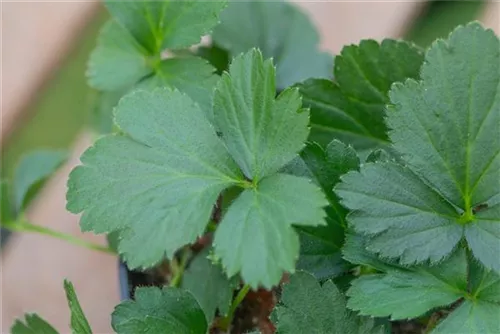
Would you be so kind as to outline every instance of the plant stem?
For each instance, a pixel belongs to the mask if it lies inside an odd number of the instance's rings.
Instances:
[[[226,331],[229,327],[232,322],[234,315],[235,312],[238,307],[244,299],[248,293],[251,287],[247,284],[243,286],[243,287],[238,293],[231,305],[228,314],[220,321],[220,325],[219,326],[222,330]]]
[[[32,232],[50,236],[70,243],[74,245],[80,246],[85,248],[102,252],[114,255],[117,255],[115,251],[108,247],[89,242],[74,236],[51,229],[43,226],[37,225],[32,224],[24,220],[14,221],[4,222],[1,226],[11,231],[20,232]]]
[[[178,287],[180,283],[186,266],[188,261],[189,255],[189,250],[185,249],[182,253],[181,258],[179,263],[174,257],[171,262],[171,266],[170,266],[173,273],[173,275],[169,285],[171,287]]]

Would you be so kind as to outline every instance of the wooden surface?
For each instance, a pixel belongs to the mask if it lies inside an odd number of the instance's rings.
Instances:
[[[68,327],[69,317],[61,281],[67,277],[73,281],[85,311],[96,334],[112,333],[109,326],[109,315],[113,307],[118,301],[116,259],[110,256],[78,248],[47,237],[35,235],[18,235],[11,242],[2,257],[2,266],[1,271],[2,285],[1,298],[2,332],[7,333],[13,319],[28,311],[35,311],[52,322],[61,333],[69,333]],[[312,15],[319,26],[322,38],[322,47],[336,54],[344,44],[357,43],[360,39],[369,38],[400,37],[408,21],[420,9],[420,4],[415,2],[301,2],[300,6],[304,7]],[[69,170],[77,161],[76,157],[89,143],[89,136],[83,136],[75,147],[75,158],[50,181],[30,210],[29,216],[33,222],[76,235],[81,235],[77,223],[78,217],[65,212],[65,184]],[[484,14],[485,21],[498,32],[500,9],[498,3],[488,7]],[[10,60],[12,64],[23,55],[15,55],[14,49],[21,53],[31,52],[34,48],[28,45],[11,49]],[[6,105],[21,106],[31,94],[23,93],[22,97],[12,95]],[[59,6],[72,6],[65,3],[58,2],[46,6],[56,12],[60,10]],[[87,239],[103,242],[103,237],[84,235]],[[52,54],[53,59],[44,62],[51,65],[59,59],[57,54]],[[30,70],[38,73],[46,73],[47,69],[38,68]],[[17,91],[22,92],[22,80],[15,84]],[[30,82],[25,82],[27,92],[35,86]],[[39,33],[25,27],[26,31],[36,35]],[[32,18],[50,23],[46,18]],[[13,20],[14,11],[12,7],[10,20]],[[14,94],[14,88],[10,88],[9,94]],[[81,15],[87,15],[85,10],[81,10]],[[54,43],[45,40],[44,43]]]

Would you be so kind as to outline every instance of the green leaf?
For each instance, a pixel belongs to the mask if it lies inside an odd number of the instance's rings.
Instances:
[[[436,327],[432,333],[449,333],[464,332],[473,334],[492,333],[496,333],[500,332],[500,322],[497,315],[500,314],[500,275],[493,271],[485,269],[483,266],[474,261],[470,265],[469,277],[470,283],[469,283],[471,292],[469,297],[451,314]]]
[[[226,5],[226,1],[172,1],[168,0],[158,1],[118,1],[108,0],[104,3],[111,14],[137,41],[143,47],[151,54],[156,54],[165,49],[178,49],[190,46],[199,42],[202,36],[208,33],[218,22],[219,13]]]
[[[40,317],[36,314],[25,314],[25,324],[20,320],[16,320],[10,330],[11,334],[59,334],[53,327]]]
[[[189,292],[179,289],[166,287],[162,289],[154,287],[140,287],[135,290],[135,301],[127,300],[116,306],[112,316],[112,327],[119,334],[156,333],[199,334],[206,334],[208,326],[203,312],[196,300]]]
[[[221,15],[221,22],[214,30],[212,37],[217,45],[229,51],[230,55],[234,57],[255,47],[261,50],[265,58],[273,58],[277,65],[277,89],[282,90],[291,85],[311,77],[330,78],[332,73],[333,59],[329,54],[320,52],[318,48],[319,36],[311,21],[299,8],[286,2],[242,1],[232,1]]]
[[[438,193],[427,185],[408,168],[391,162],[384,163],[366,164],[361,168],[361,172],[350,172],[342,178],[343,182],[336,186],[336,193],[342,197],[342,204],[354,211],[347,216],[349,221],[356,231],[372,236],[367,241],[366,245],[368,250],[380,254],[384,257],[396,258],[400,256],[400,262],[404,264],[410,264],[424,261],[428,259],[436,263],[450,253],[463,236],[462,225],[457,224],[458,215],[454,207],[443,199]]]
[[[357,170],[359,166],[359,158],[353,149],[334,139],[324,151],[318,144],[308,144],[301,154],[305,163],[327,196],[330,204],[326,209],[327,215],[327,226],[299,228],[299,232],[301,243],[300,255],[297,267],[314,274],[316,278],[323,279],[337,276],[346,270],[347,264],[342,260],[341,249],[344,239],[345,216],[347,212],[339,203],[337,196],[332,191],[333,187],[339,180],[341,175],[351,170]]]
[[[333,282],[328,281],[321,286],[314,277],[303,272],[298,272],[290,277],[290,282],[284,286],[282,296],[280,302],[275,309],[272,316],[276,321],[277,333],[282,334],[322,333],[335,334],[356,333],[373,334],[381,334],[385,332],[383,327],[375,327],[373,319],[364,318],[358,317],[348,310],[347,311],[345,298],[340,292]]]
[[[64,283],[64,287],[69,306],[71,313],[71,328],[73,334],[92,334],[92,331],[88,322],[82,310],[74,289],[72,283],[65,279]]]
[[[465,295],[467,290],[467,262],[464,249],[460,249],[453,256],[437,266],[420,266],[409,269],[393,269],[384,274],[365,275],[355,280],[347,293],[349,297],[348,307],[353,310],[358,311],[363,315],[369,315],[379,317],[391,316],[392,320],[418,317],[434,308],[449,305]]]
[[[67,158],[67,153],[60,151],[41,150],[32,152],[22,158],[15,172],[13,184],[14,200],[13,200],[16,213],[22,211],[33,198],[41,187],[44,181],[56,171]]]
[[[216,45],[212,45],[210,46],[200,46],[196,51],[196,55],[197,55],[207,60],[217,69],[217,73],[220,75],[227,69],[230,62],[230,57],[227,51],[223,49]]]
[[[324,224],[324,212],[323,207],[327,205],[327,201],[319,188],[306,179],[284,174],[277,174],[263,179],[255,188],[245,190],[232,204],[223,218],[215,233],[214,246],[216,255],[220,257],[228,275],[231,276],[240,271],[243,280],[253,288],[257,288],[260,284],[268,289],[279,282],[284,272],[293,272],[295,268],[295,262],[299,252],[299,238],[291,225],[307,225],[312,226]]]
[[[366,249],[366,237],[361,235],[352,233],[348,233],[345,238],[345,241],[342,250],[343,258],[350,263],[369,267],[381,271],[386,271],[394,269],[401,269],[402,267],[392,261],[386,259],[382,259],[375,254],[370,252]]]
[[[500,306],[496,303],[478,302],[466,301],[454,311],[431,332],[435,334],[464,333],[471,334],[500,333],[500,323],[499,318],[500,310]]]
[[[94,131],[99,135],[112,133],[114,129],[113,116],[113,111],[120,99],[120,98],[124,96],[128,90],[111,91],[107,91],[99,92],[97,95],[94,107],[93,106],[91,117],[91,125]]]
[[[211,323],[218,308],[220,314],[225,315],[229,311],[229,307],[231,303],[233,294],[233,285],[229,279],[218,265],[212,263],[207,257],[209,254],[209,248],[196,255],[196,256],[191,262],[183,275],[182,284],[182,288],[192,293],[200,305],[204,312],[208,323]]]
[[[344,47],[340,55],[335,58],[334,81],[319,79],[308,80],[299,86],[305,105],[311,108],[311,132],[310,139],[326,146],[331,140],[335,138],[353,146],[358,150],[365,150],[387,145],[387,128],[384,121],[385,107],[389,100],[387,95],[392,83],[405,80],[407,78],[419,78],[419,69],[423,61],[423,55],[419,49],[405,42],[386,39],[380,44],[372,40],[363,40],[359,46],[353,45]]]
[[[109,20],[103,27],[100,32],[95,50],[91,54],[88,65],[87,74],[89,85],[96,89],[110,91],[122,90],[130,87],[142,78],[151,73],[152,69],[150,62],[148,62],[148,54],[128,32],[121,26],[113,20]]]
[[[183,58],[178,58],[163,60],[152,75],[139,82],[137,86],[140,89],[153,89],[157,87],[173,87],[186,94],[194,101],[197,102],[202,109],[207,115],[210,121],[213,121],[212,110],[212,100],[214,88],[220,78],[214,72],[214,68],[206,61],[200,58],[192,57],[187,57]]]
[[[118,247],[130,268],[151,266],[161,260],[165,254],[170,258],[178,248],[193,241],[203,233],[210,217],[214,203],[222,190],[232,185],[244,182],[236,165],[199,107],[185,95],[177,91],[158,89],[151,92],[137,91],[124,97],[118,105],[115,118],[116,125],[123,131],[124,135],[110,135],[99,140],[81,156],[82,164],[72,171],[68,184],[67,207],[70,212],[77,213],[84,212],[80,221],[82,230],[106,233],[123,229],[122,239]]]
[[[394,163],[365,164],[360,173],[348,173],[336,190],[345,205],[353,211],[349,218],[355,230],[371,236],[367,244],[369,250],[379,253],[384,257],[401,258],[402,263],[422,262],[428,259],[435,263],[449,254],[464,236],[475,257],[487,267],[500,271],[500,263],[496,251],[500,246],[500,189],[498,181],[500,177],[500,138],[497,134],[500,121],[500,54],[499,40],[492,31],[486,30],[475,22],[464,27],[457,28],[446,41],[438,41],[428,50],[422,70],[422,82],[409,80],[404,84],[396,84],[390,92],[392,104],[387,120],[394,148],[404,157],[405,166]]]
[[[257,181],[266,176],[274,173],[294,158],[303,147],[309,132],[308,126],[309,116],[308,112],[301,108],[301,99],[296,89],[288,89],[283,92],[275,99],[276,92],[275,85],[275,72],[271,59],[264,61],[260,52],[254,49],[249,52],[235,58],[230,66],[229,73],[224,73],[217,86],[214,98],[214,115],[215,123],[229,151],[247,178]]]

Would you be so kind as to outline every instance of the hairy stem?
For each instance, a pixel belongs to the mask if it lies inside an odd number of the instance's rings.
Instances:
[[[86,241],[77,237],[48,228],[43,226],[37,225],[32,224],[27,221],[23,220],[16,221],[2,222],[2,227],[14,232],[29,232],[38,233],[43,235],[47,235],[70,243],[74,245],[80,246],[85,248],[102,252],[114,255],[116,255],[115,251],[108,247]]]

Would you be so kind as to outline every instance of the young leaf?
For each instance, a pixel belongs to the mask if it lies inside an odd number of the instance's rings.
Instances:
[[[249,52],[235,58],[230,67],[229,73],[224,73],[216,88],[214,99],[214,115],[215,123],[229,151],[244,173],[247,178],[257,181],[268,175],[273,174],[294,158],[303,147],[309,132],[308,125],[309,115],[306,110],[301,109],[301,99],[296,89],[287,89],[276,98],[275,71],[271,59],[264,61],[261,52],[254,49]]]
[[[125,29],[113,20],[109,20],[103,27],[100,32],[95,50],[91,54],[88,65],[87,74],[89,85],[100,90],[111,91],[122,90],[133,85],[142,78],[151,73],[152,69],[148,61],[148,53]]]
[[[219,13],[226,5],[226,1],[174,1],[170,0],[154,1],[120,1],[106,0],[105,5],[114,18],[136,39],[138,43],[151,54],[156,54],[165,49],[178,49],[190,46],[199,42],[201,37],[209,32],[218,22]]]
[[[53,327],[40,317],[36,314],[25,314],[25,324],[20,320],[16,320],[10,330],[11,334],[59,334]]]
[[[88,322],[82,310],[74,289],[72,283],[65,279],[64,283],[64,287],[68,303],[71,313],[71,328],[73,334],[92,334],[92,331]]]
[[[240,271],[244,281],[255,289],[260,284],[268,289],[279,282],[284,271],[293,272],[295,268],[295,263],[299,250],[299,242],[297,234],[291,225],[307,225],[312,226],[324,224],[324,212],[323,207],[327,205],[327,201],[319,188],[306,179],[284,174],[279,174],[262,179],[255,188],[245,190],[231,205],[216,231],[214,242],[215,254],[220,257],[228,275],[231,276]]]
[[[385,257],[400,258],[402,263],[422,262],[428,259],[436,263],[449,254],[464,235],[475,257],[488,267],[500,271],[500,262],[495,250],[500,246],[500,205],[499,201],[500,157],[500,138],[497,134],[500,120],[500,52],[499,41],[492,31],[486,30],[475,22],[464,27],[457,28],[446,41],[438,41],[428,50],[422,70],[422,83],[411,80],[394,86],[390,94],[393,105],[387,119],[391,128],[390,137],[396,150],[402,154],[407,166],[390,163],[365,164],[360,173],[348,173],[336,190],[346,206],[354,211],[349,218],[356,230],[372,236],[367,243],[367,248]]]
[[[140,287],[135,290],[135,301],[127,300],[116,306],[112,316],[112,327],[119,334],[156,333],[199,334],[206,334],[208,326],[203,312],[196,300],[189,292],[179,289],[166,287],[162,289],[154,287]]]
[[[327,226],[307,227],[298,229],[301,242],[300,256],[297,264],[297,268],[313,273],[317,279],[331,278],[345,271],[347,264],[342,260],[341,249],[343,243],[346,210],[340,205],[337,197],[332,190],[334,186],[339,180],[341,175],[351,170],[357,170],[359,166],[359,159],[355,151],[350,147],[334,139],[324,151],[318,144],[308,144],[305,149],[301,152],[301,156],[314,177],[322,188],[327,196],[330,205],[326,208],[327,216]]]
[[[138,91],[123,98],[117,108],[115,123],[127,135],[110,135],[99,140],[81,156],[82,164],[72,171],[68,184],[67,207],[70,212],[77,213],[84,212],[81,218],[81,230],[105,233],[124,229],[119,247],[130,268],[151,266],[161,260],[165,254],[171,257],[178,248],[193,241],[203,233],[217,198],[222,190],[229,186],[243,182],[237,166],[227,152],[224,146],[198,106],[185,95],[177,91],[158,89],[152,92]]]
[[[364,40],[357,46],[353,45],[344,47],[340,55],[335,58],[334,81],[319,79],[310,79],[299,86],[305,105],[311,108],[311,132],[310,139],[326,146],[332,139],[336,138],[360,150],[364,150],[387,145],[387,128],[384,122],[385,107],[389,100],[387,94],[392,83],[405,80],[407,78],[418,78],[420,67],[423,61],[423,55],[419,49],[403,41],[385,40],[380,44],[372,40]]]
[[[286,334],[321,333],[338,334],[353,333],[376,334],[381,334],[385,333],[385,328],[375,326],[373,319],[363,318],[356,316],[346,308],[346,303],[345,299],[333,282],[328,281],[321,286],[314,277],[303,272],[298,272],[290,277],[290,282],[284,286],[280,303],[276,307],[272,316],[277,328],[277,333]]]
[[[350,298],[348,302],[348,307],[353,310],[358,311],[363,315],[367,315],[379,317],[391,316],[392,320],[419,317],[431,309],[448,305],[465,296],[467,287],[467,262],[464,250],[460,249],[453,256],[437,266],[421,266],[410,269],[391,269],[385,274],[365,275],[355,280],[347,293]]]
[[[43,150],[41,151],[35,151],[23,157],[18,166],[15,172],[13,183],[14,201],[14,207],[17,214],[28,204],[28,202],[32,199],[43,182],[54,173],[57,168],[68,158],[66,152]]]
[[[333,66],[333,57],[318,50],[319,36],[311,21],[301,10],[294,5],[284,2],[244,1],[232,1],[221,15],[221,22],[214,30],[212,37],[214,42],[221,47],[228,50],[230,55],[234,57],[255,47],[261,49],[265,58],[273,58],[277,65],[276,83],[278,90],[282,90],[291,85],[311,77],[322,78],[330,78]]]
[[[231,303],[234,289],[230,280],[218,265],[213,264],[207,257],[209,253],[209,248],[198,254],[191,262],[183,275],[182,284],[182,288],[192,293],[200,305],[204,312],[208,323],[211,323],[215,315],[217,308],[222,315],[227,314]]]

